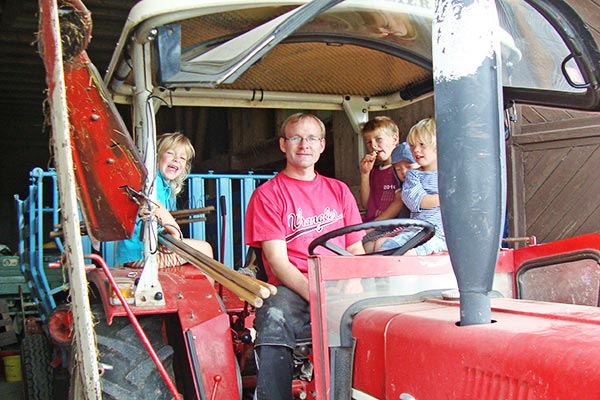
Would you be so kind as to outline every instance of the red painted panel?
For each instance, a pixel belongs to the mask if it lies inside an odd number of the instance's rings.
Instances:
[[[205,319],[201,323],[189,328],[193,335],[193,342],[197,357],[206,397],[200,396],[197,398],[218,399],[239,399],[238,378],[235,358],[228,316],[224,314],[219,317],[211,319]],[[180,312],[180,318],[183,323],[186,316]]]
[[[208,318],[212,318],[224,314],[215,298],[215,293],[205,275],[197,269],[189,265],[159,271],[159,278],[163,291],[165,303],[164,307],[130,306],[135,315],[176,313],[183,307],[186,312],[194,310],[202,310],[201,314]],[[110,290],[108,281],[101,269],[94,269],[88,272],[88,279],[97,289],[103,302],[109,324],[114,316],[126,316],[125,310],[120,306],[113,306],[109,305],[110,297]],[[133,281],[141,276],[142,269],[120,268],[110,269],[115,279],[128,277]],[[192,322],[198,320],[193,318]]]
[[[493,299],[493,324],[458,327],[459,311],[457,303],[435,301],[364,311],[356,317],[353,332],[363,341],[369,341],[368,345],[357,344],[357,359],[368,359],[366,352],[371,350],[373,341],[366,329],[376,319],[379,326],[383,326],[385,317],[389,317],[385,334],[384,365],[373,371],[364,370],[370,377],[355,377],[355,387],[381,398],[398,398],[403,393],[408,393],[419,399],[600,399],[600,310],[592,307],[498,299]],[[385,374],[385,393],[380,392],[381,376]],[[368,385],[369,380],[379,380],[378,387]],[[382,331],[371,333],[376,337],[381,337]],[[356,375],[363,371],[357,368]]]
[[[130,306],[135,315],[153,314],[158,315],[178,313],[183,335],[190,330],[200,369],[199,373],[202,379],[202,384],[209,399],[215,393],[215,399],[239,399],[238,376],[231,329],[228,316],[219,303],[215,289],[199,270],[189,265],[159,271],[159,280],[164,291],[165,307],[142,307]],[[109,294],[108,284],[102,270],[96,269],[88,272],[88,279],[93,282],[100,292],[104,303],[107,317],[110,322],[113,317],[126,315],[123,307],[108,305]],[[142,270],[120,268],[111,270],[115,277],[128,277],[134,280],[138,277]],[[188,353],[188,358],[192,369],[191,358]]]
[[[593,233],[548,243],[525,247],[520,249],[514,250],[514,265],[515,271],[524,263],[533,259],[558,255],[562,253],[566,253],[588,249],[598,252],[600,248],[600,233]]]
[[[128,197],[123,187],[128,186],[139,192],[147,172],[124,124],[102,82],[100,75],[87,57],[86,53],[82,52],[78,59],[69,64],[65,70],[66,92],[73,149],[73,158],[80,202],[89,234],[101,241],[111,241],[129,238],[133,233],[138,205]]]
[[[386,382],[386,353],[388,324],[400,312],[409,312],[415,308],[420,310],[427,307],[423,303],[419,303],[403,305],[401,310],[397,307],[382,307],[362,312],[353,324],[353,336],[356,340],[356,347],[353,376],[354,377],[353,386],[370,395],[381,399],[385,398]],[[440,306],[431,304],[429,308],[436,308]]]
[[[321,275],[323,280],[341,280],[368,277],[381,277],[393,275],[389,272],[391,268],[397,271],[395,275],[427,275],[452,274],[453,272],[449,256],[447,252],[443,252],[426,256],[368,256],[368,262],[365,262],[365,256],[343,256],[325,255],[313,256],[321,265]],[[338,268],[343,264],[346,268]]]

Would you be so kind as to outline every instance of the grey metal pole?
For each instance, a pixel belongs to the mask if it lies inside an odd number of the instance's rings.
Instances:
[[[491,0],[436,0],[432,32],[435,103],[437,126],[439,185],[442,216],[451,260],[458,282],[461,299],[461,325],[483,324],[492,321],[488,294],[492,287],[495,266],[497,262],[504,220],[506,190],[504,141],[502,133],[502,96],[498,17],[495,2]]]

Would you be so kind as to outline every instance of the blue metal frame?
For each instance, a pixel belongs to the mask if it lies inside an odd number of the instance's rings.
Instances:
[[[56,174],[53,170],[45,171],[40,168],[36,168],[30,172],[29,196],[21,201],[18,195],[15,195],[17,210],[17,218],[19,234],[19,243],[18,247],[19,259],[19,267],[26,280],[27,287],[40,308],[42,321],[45,322],[50,313],[56,306],[53,295],[65,289],[64,285],[52,288],[49,285],[44,268],[44,249],[43,245],[44,215],[52,214],[52,225],[59,223],[59,209]],[[51,180],[51,205],[46,208],[43,203],[44,189],[44,182],[47,178]]]
[[[213,204],[216,209],[216,241],[217,247],[216,258],[224,264],[233,269],[236,257],[244,264],[247,249],[245,245],[245,229],[244,224],[247,206],[253,192],[258,185],[274,177],[276,175],[256,174],[250,172],[246,175],[234,174],[215,174],[212,170],[205,174],[190,174],[188,178],[188,199],[190,208],[206,207]],[[201,221],[190,225],[190,237],[206,240],[207,235],[207,222]],[[208,186],[212,180],[215,184],[215,197],[208,198]],[[220,199],[224,196],[225,216],[223,219],[223,211]],[[235,246],[235,239],[239,239],[241,245]],[[224,247],[224,256],[221,260],[221,251]],[[223,240],[223,231],[225,227],[225,236]],[[235,236],[239,231],[239,238]],[[239,215],[239,219],[233,218]]]
[[[245,174],[217,174],[210,171],[206,174],[191,174],[188,178],[188,207],[193,208],[205,207],[213,204],[216,209],[216,223],[201,221],[190,224],[190,237],[204,240],[210,235],[216,235],[216,242],[217,251],[214,256],[232,269],[236,258],[244,264],[246,254],[244,222],[248,203],[253,192],[258,185],[274,177],[275,174],[265,175],[251,173]],[[60,221],[60,206],[56,172],[52,169],[45,171],[38,167],[30,172],[29,196],[22,200],[15,194],[19,235],[18,253],[21,273],[25,276],[29,290],[40,307],[42,321],[45,321],[56,305],[53,295],[68,288],[66,284],[50,288],[44,269],[45,264],[44,253],[44,233],[50,232]],[[114,265],[114,254],[115,242],[102,242],[101,252],[108,265]],[[44,181],[50,182],[50,205],[44,205]],[[84,253],[88,254],[92,252],[91,242],[87,236],[82,236],[82,244]],[[54,226],[44,228],[44,218],[48,214]],[[55,239],[58,250],[62,253],[63,247],[60,239]],[[224,211],[221,205],[221,197],[224,197]],[[221,248],[224,254],[221,260]],[[226,232],[223,238],[223,228]]]

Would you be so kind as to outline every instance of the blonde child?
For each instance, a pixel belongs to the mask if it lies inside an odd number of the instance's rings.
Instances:
[[[157,195],[157,201],[154,207],[153,211],[157,218],[161,227],[169,234],[211,257],[213,253],[211,245],[205,241],[194,239],[183,239],[179,226],[167,207],[172,203],[171,199],[175,198],[181,191],[187,177],[191,170],[191,164],[195,151],[188,138],[180,133],[166,133],[159,137],[157,143],[158,171],[155,184],[155,188]],[[140,239],[141,224],[139,220],[131,239],[121,241],[117,243],[117,250],[116,263],[131,267],[143,267],[143,243]],[[159,250],[157,262],[160,268],[177,266],[186,262],[178,256],[168,251]]]
[[[398,184],[394,176],[392,165],[392,153],[399,142],[399,129],[392,119],[384,116],[378,116],[368,121],[362,128],[362,133],[368,152],[360,162],[360,202],[362,207],[366,209],[366,213],[363,219],[365,222],[393,218],[397,216],[402,207],[402,200],[396,192]],[[380,165],[374,166],[378,159]]]
[[[435,236],[422,245],[408,251],[405,255],[425,255],[447,250],[441,216],[440,204],[438,192],[437,155],[436,138],[436,127],[434,118],[428,118],[420,121],[411,128],[407,138],[414,159],[419,166],[418,169],[407,170],[401,196],[403,201],[411,212],[410,218],[429,222],[435,226]],[[408,241],[420,228],[406,228],[395,237],[378,239],[375,244],[375,251],[398,248]]]

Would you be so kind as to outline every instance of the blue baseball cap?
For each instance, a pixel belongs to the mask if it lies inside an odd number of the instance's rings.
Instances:
[[[394,149],[391,156],[391,160],[392,164],[405,160],[409,161],[411,164],[416,162],[413,157],[409,144],[406,142],[402,142]]]

